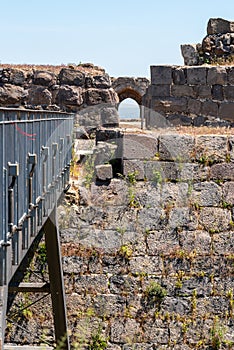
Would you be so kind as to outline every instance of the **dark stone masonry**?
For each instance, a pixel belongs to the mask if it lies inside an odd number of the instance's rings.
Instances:
[[[232,349],[234,345],[233,319],[234,257],[233,237],[234,229],[234,158],[233,147],[234,139],[232,134],[206,135],[179,134],[174,132],[162,133],[150,132],[141,134],[129,131],[123,134],[116,149],[122,149],[123,169],[124,178],[114,178],[108,181],[87,182],[87,176],[91,170],[88,162],[84,163],[83,184],[78,187],[78,199],[68,207],[59,207],[62,244],[64,275],[67,296],[68,318],[72,333],[71,342],[78,342],[83,337],[87,343],[98,330],[107,343],[107,349]],[[113,145],[113,137],[109,142]]]

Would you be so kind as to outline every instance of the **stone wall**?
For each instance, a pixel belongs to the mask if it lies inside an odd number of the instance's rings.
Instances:
[[[234,126],[234,66],[205,66],[151,66],[151,84],[145,96],[145,109],[146,127],[151,128],[163,126],[178,125],[190,125],[199,126],[203,125],[210,126]]]
[[[117,111],[115,106],[118,101],[118,95],[111,86],[111,80],[108,74],[105,73],[104,69],[97,67],[92,64],[84,64],[79,66],[57,67],[59,66],[36,66],[24,65],[22,66],[0,65],[0,106],[8,108],[19,108],[64,111],[72,113],[76,113],[79,124],[90,128],[103,125],[118,125],[119,120]],[[108,107],[108,112],[105,111]]]
[[[233,237],[234,229],[234,137],[221,131],[219,135],[205,134],[197,135],[186,133],[122,133],[118,142],[113,131],[110,141],[106,136],[105,142],[116,143],[117,149],[122,150],[123,168],[123,176],[108,181],[88,182],[93,169],[89,157],[83,167],[83,178],[86,188],[81,185],[70,193],[70,206],[59,208],[63,258],[63,265],[67,299],[69,326],[72,334],[71,341],[83,348],[88,344],[92,346],[102,343],[101,349],[105,348],[119,350],[137,349],[141,350],[152,349],[232,349],[234,345],[233,317],[234,259]]]

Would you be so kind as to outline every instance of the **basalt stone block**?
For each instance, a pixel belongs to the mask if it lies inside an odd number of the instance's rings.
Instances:
[[[218,208],[210,207],[205,207],[201,209],[199,221],[200,221],[200,223],[207,231],[212,233],[217,232],[228,230],[230,224],[231,218],[231,212],[227,209]]]
[[[125,320],[116,320],[111,324],[110,335],[110,341],[115,343],[116,344],[131,343],[136,342],[141,340],[140,338],[141,332],[139,323],[138,323],[133,319],[128,318]]]
[[[220,186],[213,182],[198,182],[193,185],[193,189],[191,194],[192,202],[198,205],[203,207],[218,206],[220,205],[222,198],[222,192]]]
[[[64,85],[62,86],[60,86],[56,96],[56,104],[63,108],[68,109],[72,107],[76,107],[75,109],[83,103],[82,89],[79,87]]]
[[[102,165],[96,165],[95,170],[97,178],[102,181],[110,180],[113,176],[113,173],[111,164],[104,164]]]
[[[207,67],[188,67],[186,68],[187,76],[187,83],[191,85],[201,85],[206,84]]]
[[[182,85],[186,84],[186,79],[185,70],[183,68],[177,67],[179,68],[175,68],[172,72],[173,79],[173,83],[176,85]]]
[[[56,84],[56,75],[50,72],[46,71],[35,71],[34,75],[33,76],[33,83],[37,85],[48,86],[50,86]]]
[[[207,122],[208,117],[200,115],[196,116],[193,118],[193,125],[197,127],[198,126],[206,125],[205,124],[206,120]]]
[[[188,113],[194,114],[196,115],[201,113],[201,101],[200,101],[196,99],[189,98],[188,101]]]
[[[199,55],[197,49],[197,45],[195,44],[184,44],[180,46],[181,48],[181,52],[184,59],[184,64],[188,66],[196,66],[199,62]]]
[[[179,97],[186,97],[184,96],[191,97],[195,97],[196,95],[192,86],[184,85],[172,85],[171,91],[172,95],[172,96]]]
[[[234,101],[234,86],[224,86],[223,88],[224,92],[224,96],[226,100],[231,101],[229,100]]]
[[[50,91],[46,88],[43,86],[33,86],[29,89],[28,94],[29,92],[28,99],[28,103],[31,105],[35,106],[39,105],[46,106],[51,104],[52,99],[52,95]]]
[[[159,138],[159,154],[160,160],[173,160],[179,162],[185,162],[189,160],[194,159],[195,149],[194,151],[195,142],[195,138],[189,135],[182,135],[176,134],[172,135],[168,134],[170,135],[161,135]]]
[[[225,67],[209,67],[207,73],[207,84],[210,85],[218,84],[221,85],[226,85],[227,83],[227,72]]]
[[[198,85],[196,86],[197,85],[193,86],[193,88],[197,97],[197,98],[206,99],[212,98],[211,90],[211,86],[205,85]]]
[[[234,102],[223,102],[220,104],[219,111],[219,117],[230,121],[233,122],[234,122]]]
[[[230,159],[233,163],[234,161],[234,136],[230,136],[229,135],[228,140],[229,153]]]
[[[111,82],[110,78],[108,74],[104,74],[104,75],[93,76],[93,86],[99,89],[106,89],[111,87]]]
[[[188,126],[192,125],[192,118],[190,116],[184,115],[180,113],[176,114],[167,114],[166,117],[167,120],[171,126],[179,126],[181,125]]]
[[[158,182],[160,178],[160,181],[171,180],[176,180],[177,178],[179,164],[175,162],[155,161],[147,161],[145,164],[145,177],[149,180],[157,182]]]
[[[234,32],[234,22],[229,21],[221,18],[210,18],[207,25],[207,34],[221,34],[230,33]]]
[[[229,204],[234,205],[234,182],[232,181],[228,182],[226,182],[223,187],[223,198],[224,202],[228,203]]]
[[[123,175],[126,176],[130,173],[135,173],[136,175],[136,179],[139,180],[143,180],[144,178],[144,162],[139,160],[124,160],[123,163]]]
[[[151,90],[152,96],[161,97],[166,97],[171,96],[171,85],[167,84],[168,85],[159,84],[157,85],[152,85]]]
[[[19,86],[14,86],[10,84],[6,84],[1,87],[0,85],[0,104],[4,106],[13,106],[11,105],[18,106],[22,104],[22,103],[26,98],[28,94],[28,92],[21,87]]]
[[[143,272],[147,274],[158,274],[162,272],[162,261],[160,257],[156,256],[140,256],[136,257],[132,257],[130,260],[129,264],[130,272],[134,274],[140,273]]]
[[[219,164],[216,164],[212,166],[211,165],[210,174],[211,179],[218,180],[234,180],[234,163],[223,163]]]
[[[73,85],[77,86],[84,87],[85,81],[85,77],[84,73],[81,72],[76,70],[67,68],[63,68],[60,72],[58,77],[61,84],[69,85]]]
[[[201,163],[205,164],[209,164],[215,162],[217,162],[226,161],[227,151],[227,136],[215,135],[200,135],[196,137],[196,159]]]
[[[158,111],[167,112],[165,113],[173,112],[177,113],[180,112],[182,113],[186,111],[187,107],[187,98],[183,97],[180,98],[176,97],[170,97],[172,98],[161,99],[157,99],[153,101],[154,106],[154,110]]]
[[[22,87],[26,81],[27,77],[27,73],[25,71],[18,69],[16,69],[12,68],[8,70],[9,74],[9,83],[16,85],[21,85]]]
[[[224,98],[224,88],[226,88],[221,85],[213,85],[211,89],[212,99],[217,100],[223,100]]]
[[[217,102],[211,101],[204,101],[203,103],[202,101],[201,110],[201,114],[203,114],[207,116],[212,116],[217,117],[218,113],[218,106],[219,106]]]
[[[158,85],[163,84],[172,84],[172,66],[169,66],[166,65],[162,66],[151,66],[151,82],[154,86],[154,84]]]
[[[141,134],[125,134],[123,140],[123,158],[126,159],[149,159],[153,157],[154,157],[157,152],[158,148],[158,139],[152,136]]]
[[[233,85],[234,85],[234,67],[230,67],[228,68],[227,69],[227,76],[228,84]]]
[[[181,163],[180,167],[179,167],[177,176],[180,181],[197,181],[204,180],[208,179],[209,175],[209,168],[204,166],[200,166],[199,164],[193,163]]]

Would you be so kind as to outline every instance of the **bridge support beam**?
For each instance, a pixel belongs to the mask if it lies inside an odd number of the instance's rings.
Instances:
[[[7,294],[8,296],[7,286],[0,286],[0,350],[3,350],[4,344],[4,339],[6,323],[6,318],[7,300]]]
[[[54,323],[55,331],[56,342],[60,349],[70,350],[68,335],[66,309],[62,267],[61,259],[60,244],[59,234],[58,229],[57,222],[56,207],[55,207],[45,224],[43,229],[45,233],[45,238],[47,254],[48,266],[49,270],[50,288],[53,310]]]

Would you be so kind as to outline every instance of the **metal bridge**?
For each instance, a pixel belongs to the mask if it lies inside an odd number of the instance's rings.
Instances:
[[[57,203],[68,183],[72,144],[73,118],[71,114],[55,112],[0,108],[0,191],[2,197],[0,201],[0,349],[4,349],[4,337],[7,311],[9,307],[8,299],[10,293],[23,292],[50,292],[52,301],[56,343],[63,339],[62,348],[69,349],[65,301],[58,230],[56,220],[56,211]],[[49,272],[49,285],[22,283],[21,278],[28,261],[27,257],[35,244],[45,234],[45,239]]]

